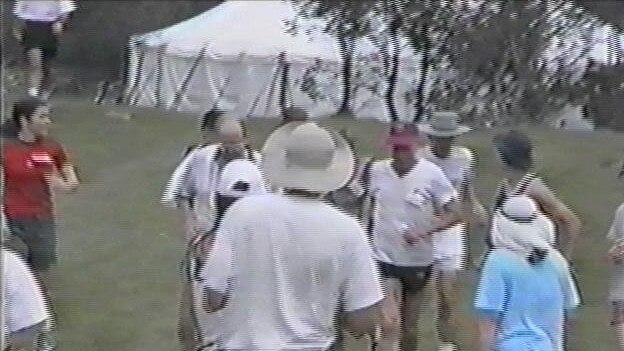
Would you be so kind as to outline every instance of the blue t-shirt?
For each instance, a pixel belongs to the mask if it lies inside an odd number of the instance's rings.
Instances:
[[[576,286],[567,267],[563,267],[550,257],[536,265],[530,265],[526,259],[510,251],[502,249],[496,249],[489,254],[482,271],[475,302],[475,307],[481,316],[498,320],[495,351],[563,351],[563,333],[564,311],[577,307],[580,302]]]

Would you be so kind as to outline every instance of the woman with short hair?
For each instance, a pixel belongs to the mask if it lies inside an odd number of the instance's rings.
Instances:
[[[574,247],[581,230],[581,223],[577,215],[558,197],[535,171],[534,162],[534,148],[532,142],[525,133],[513,130],[506,133],[495,136],[493,142],[505,174],[504,179],[499,183],[494,208],[498,209],[507,197],[515,195],[526,195],[536,202],[542,216],[540,220],[551,222],[551,232],[549,241],[561,250],[562,254],[568,259],[572,258]]]
[[[548,225],[537,220],[538,210],[534,201],[527,196],[513,196],[503,202],[494,216],[491,232],[492,249],[483,266],[474,304],[479,316],[480,343],[482,351],[519,351],[523,350],[564,351],[564,324],[567,314],[572,312],[581,304],[576,285],[571,275],[567,260],[544,239],[544,232],[550,231]]]

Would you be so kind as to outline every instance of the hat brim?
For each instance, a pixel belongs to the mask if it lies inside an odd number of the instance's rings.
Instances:
[[[332,133],[336,148],[330,165],[325,169],[312,169],[288,166],[286,161],[285,148],[290,135],[298,126],[309,122],[298,121],[289,123],[274,131],[267,139],[262,150],[262,164],[264,173],[272,186],[325,193],[344,187],[351,178],[355,169],[355,160],[353,152],[345,139],[336,133]]]
[[[419,124],[418,127],[419,131],[423,133],[431,136],[444,137],[452,137],[461,135],[466,133],[472,130],[472,128],[465,126],[460,125],[457,129],[445,131],[439,130],[434,128],[431,124],[426,123],[424,124]]]

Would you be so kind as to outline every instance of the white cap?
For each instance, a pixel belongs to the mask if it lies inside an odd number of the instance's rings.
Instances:
[[[237,159],[230,162],[223,168],[217,187],[217,193],[224,196],[241,197],[266,193],[265,183],[261,172],[258,166],[249,160]],[[241,184],[243,188],[237,189]]]

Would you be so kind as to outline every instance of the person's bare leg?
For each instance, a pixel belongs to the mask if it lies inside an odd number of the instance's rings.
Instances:
[[[400,351],[418,351],[419,335],[419,323],[423,305],[427,293],[426,289],[423,289],[417,293],[411,292],[403,293],[403,301],[401,310],[402,320],[401,332]]]
[[[180,294],[178,329],[178,337],[183,351],[193,351],[198,347],[196,328],[192,312],[193,304],[193,300],[191,287],[188,282],[183,282]]]
[[[52,92],[54,87],[52,73],[52,63],[50,59],[44,59],[42,56],[42,61],[41,70],[42,74],[41,79],[40,93],[42,97],[46,99],[50,96]]]
[[[437,328],[439,340],[443,345],[450,346],[449,344],[457,345],[457,311],[459,291],[458,292],[457,276],[456,272],[448,271],[437,271],[435,282],[436,286],[435,290],[437,299]]]
[[[613,326],[616,337],[617,343],[617,350],[620,351],[624,351],[624,324],[618,324]]]
[[[27,60],[28,91],[29,95],[38,95],[41,91],[42,84],[43,78],[43,54],[41,48],[31,48],[26,52]]]
[[[375,351],[400,351],[399,346],[400,332],[393,333],[387,333],[380,331],[377,335],[371,337],[371,342],[375,341],[376,346]],[[384,287],[386,294],[393,294],[397,302],[402,306],[401,297],[401,282],[397,279],[392,278],[384,279]],[[400,331],[400,325],[398,330]]]

